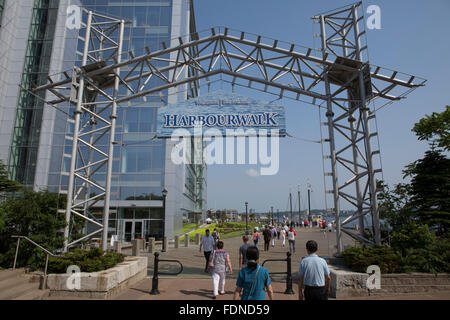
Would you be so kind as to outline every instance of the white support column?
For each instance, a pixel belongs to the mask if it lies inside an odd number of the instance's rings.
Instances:
[[[73,206],[73,196],[75,180],[75,171],[77,155],[78,141],[80,125],[80,119],[82,111],[83,96],[84,90],[84,78],[79,69],[74,74],[74,78],[76,78],[76,73],[79,72],[79,78],[77,98],[77,104],[75,112],[74,128],[74,132],[72,144],[72,150],[70,168],[68,187],[66,211],[66,225],[64,231],[64,252],[67,252],[69,240],[71,211]],[[86,65],[89,47],[91,25],[92,19],[92,13],[91,10],[88,14],[83,54],[81,67]]]
[[[110,201],[111,185],[111,181],[113,162],[113,156],[115,136],[115,131],[117,116],[117,105],[116,100],[118,96],[119,87],[120,83],[120,67],[115,69],[116,74],[115,79],[113,99],[111,117],[110,115],[111,122],[109,142],[109,146],[106,178],[105,195],[104,205],[103,220],[102,249],[106,251],[108,244],[108,227],[109,219]],[[121,60],[122,46],[125,20],[121,20],[120,25],[119,36],[118,40],[117,63],[120,64]]]

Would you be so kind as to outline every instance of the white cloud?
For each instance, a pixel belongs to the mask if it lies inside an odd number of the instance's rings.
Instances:
[[[259,176],[259,175],[258,171],[252,168],[250,169],[249,169],[245,171],[246,175],[250,176],[251,177],[255,177]]]

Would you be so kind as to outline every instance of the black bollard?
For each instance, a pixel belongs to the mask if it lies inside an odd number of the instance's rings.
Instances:
[[[287,260],[286,258],[287,264],[287,270],[286,287],[286,291],[283,293],[286,294],[295,294],[292,288],[292,284],[291,267],[291,253],[289,252],[287,252]]]
[[[160,293],[158,289],[158,271],[159,257],[159,253],[155,251],[154,256],[155,256],[154,261],[154,272],[152,280],[152,289],[150,293],[152,295],[156,295],[160,294]]]

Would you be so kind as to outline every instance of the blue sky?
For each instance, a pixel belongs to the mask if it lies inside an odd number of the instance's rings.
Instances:
[[[426,86],[411,93],[407,98],[379,111],[377,115],[384,179],[390,185],[401,182],[404,166],[423,156],[428,144],[417,140],[411,129],[416,122],[426,114],[443,111],[445,106],[450,104],[449,63],[450,42],[448,34],[450,30],[450,0],[419,0],[362,1],[365,8],[374,3],[381,8],[381,30],[370,30],[366,28],[369,48],[370,63],[422,77],[428,80]],[[208,168],[208,207],[227,208],[245,210],[244,202],[249,201],[249,207],[261,211],[269,211],[271,206],[282,210],[287,210],[289,189],[297,196],[297,185],[302,184],[302,207],[304,208],[307,180],[313,185],[312,208],[324,208],[323,176],[320,145],[284,137],[280,147],[280,169],[278,175],[251,177],[245,173],[251,166],[235,165],[215,165]],[[215,26],[225,26],[314,48],[312,15],[352,3],[351,1],[329,0],[314,1],[286,0],[194,0],[197,29],[202,30]],[[306,139],[319,140],[320,136],[317,107],[283,98],[280,103],[286,107],[287,129],[292,135]],[[238,93],[271,101],[272,96],[262,96],[249,89]],[[341,208],[350,208],[341,200]]]

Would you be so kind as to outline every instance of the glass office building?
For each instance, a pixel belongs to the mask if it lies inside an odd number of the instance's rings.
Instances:
[[[161,237],[165,227],[165,235],[171,237],[181,231],[183,219],[188,218],[197,220],[201,218],[204,205],[205,166],[174,166],[171,162],[169,141],[155,139],[157,108],[165,103],[175,103],[180,99],[186,99],[186,94],[171,96],[169,89],[124,106],[119,105],[115,140],[117,144],[114,151],[109,228],[110,235],[117,234],[120,240],[128,242],[136,238]],[[156,1],[128,0],[81,0],[82,5],[87,9],[116,18],[120,17],[131,23],[124,29],[123,52],[132,52],[134,56],[143,55],[147,46],[151,51],[161,50],[163,41],[167,46],[171,43],[171,39],[186,35],[195,30],[191,1],[181,0],[160,0]],[[55,187],[63,188],[67,185],[70,160],[71,141],[65,139],[61,171],[56,165],[51,167],[56,169],[48,180],[53,182]],[[100,222],[102,218],[102,202],[99,202],[98,208],[91,213],[93,218]],[[162,191],[165,187],[168,192],[165,212],[163,212]],[[97,174],[97,179],[105,181],[105,166]],[[70,135],[73,127],[69,120],[65,130],[65,136]],[[153,77],[151,85],[160,85],[159,78]],[[168,65],[169,61],[158,61],[158,67]],[[121,88],[119,95],[127,95],[126,88]],[[127,73],[129,69],[123,68],[120,72]],[[55,151],[56,158],[60,151]],[[108,141],[104,138],[105,147]]]
[[[187,92],[174,94],[175,90],[169,89],[128,105],[120,105],[118,109],[113,165],[109,233],[127,242],[135,238],[162,237],[164,228],[166,236],[172,237],[181,231],[183,219],[199,220],[203,217],[206,204],[206,167],[202,165],[174,165],[170,159],[171,141],[155,139],[157,108],[161,105],[187,99]],[[23,66],[20,70],[23,87],[29,85],[32,80],[46,81],[46,77],[72,68],[80,63],[77,53],[77,35],[65,28],[66,7],[75,4],[105,15],[130,21],[125,29],[123,51],[130,51],[137,56],[145,53],[145,47],[149,47],[152,52],[161,49],[164,41],[168,47],[172,40],[195,31],[195,25],[192,0],[17,0],[17,6],[26,3],[32,7],[28,15],[31,22],[26,31],[28,38],[27,49],[23,56]],[[67,193],[72,143],[73,121],[70,116],[74,108],[67,105],[65,113],[45,105],[31,96],[18,90],[15,98],[0,107],[0,124],[9,124],[6,106],[15,114],[14,126],[0,128],[0,152],[7,150],[7,154],[0,157],[8,164],[11,177],[35,189],[47,189],[52,192]],[[104,202],[100,200],[93,211],[89,213],[91,218],[101,222]],[[105,181],[106,165],[96,172],[97,181]],[[164,187],[168,192],[165,212],[163,212],[162,191]],[[90,232],[98,228],[89,224],[85,232]],[[158,66],[168,65],[170,61],[159,61]],[[127,95],[126,89],[122,88],[118,95]],[[107,136],[99,140],[107,146]],[[160,84],[155,76],[153,85]],[[2,136],[2,128],[9,133]],[[120,72],[128,72],[125,67]]]

